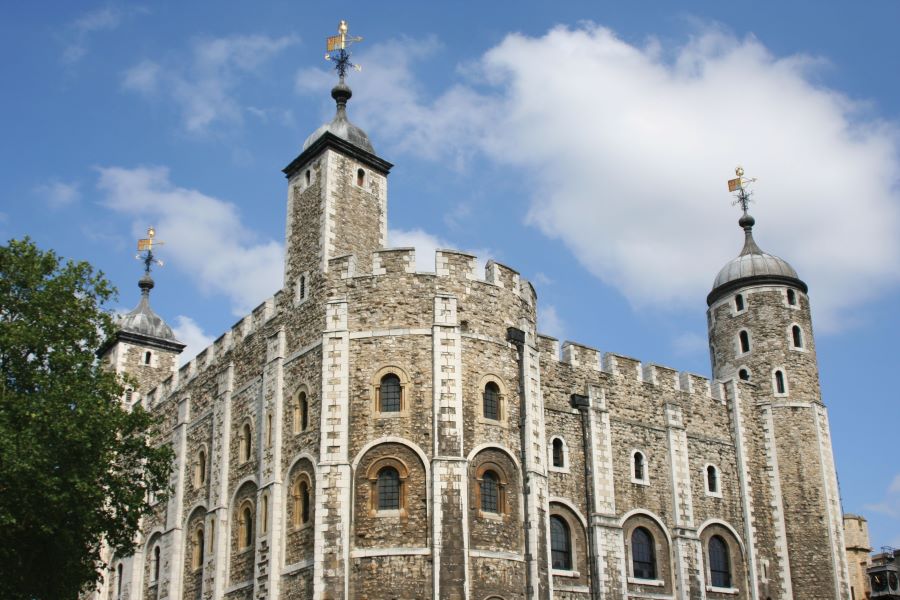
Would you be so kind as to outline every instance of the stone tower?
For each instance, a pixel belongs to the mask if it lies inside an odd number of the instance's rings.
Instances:
[[[106,361],[117,374],[127,373],[137,380],[137,391],[145,391],[154,388],[161,382],[172,375],[178,369],[178,356],[186,346],[177,340],[172,330],[161,317],[154,312],[150,305],[150,292],[155,284],[148,272],[139,280],[138,285],[141,291],[141,298],[137,306],[120,320],[118,332],[104,344],[98,353],[102,361]],[[130,405],[133,390],[126,390],[124,401]]]
[[[743,442],[747,455],[746,491],[750,520],[755,522],[755,555],[751,563],[762,598],[849,598],[849,593],[839,492],[832,452],[827,412],[821,398],[807,286],[785,260],[762,251],[753,239],[754,218],[745,212],[738,222],[746,236],[741,254],[722,267],[707,298],[711,357],[714,380],[725,383],[728,400],[746,416]]]

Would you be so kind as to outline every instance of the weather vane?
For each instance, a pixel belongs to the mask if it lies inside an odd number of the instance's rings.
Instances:
[[[164,242],[155,240],[155,230],[152,226],[147,229],[147,238],[138,240],[137,248],[138,252],[135,257],[137,260],[141,260],[145,266],[145,273],[148,277],[151,270],[151,266],[155,264],[161,267],[164,265],[163,261],[156,259],[153,250],[154,244],[158,246],[163,245]]]
[[[744,178],[744,170],[741,166],[737,166],[735,170],[736,178],[728,180],[728,186],[729,192],[737,192],[736,200],[731,204],[739,205],[744,213],[747,213],[752,193],[749,189],[749,185],[758,180],[755,178]]]
[[[360,71],[362,67],[351,62],[348,47],[354,43],[360,42],[364,39],[360,36],[352,37],[347,36],[348,29],[348,25],[345,20],[341,20],[338,29],[339,35],[327,37],[325,60],[331,61],[335,61],[335,68],[339,75],[341,82],[344,80],[347,70],[352,68]]]

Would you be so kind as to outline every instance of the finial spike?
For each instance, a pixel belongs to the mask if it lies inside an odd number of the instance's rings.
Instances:
[[[728,180],[728,186],[729,192],[737,192],[736,200],[732,204],[740,206],[744,215],[748,217],[748,207],[751,200],[752,192],[748,189],[750,184],[758,180],[755,178],[744,178],[744,170],[742,166],[738,165],[735,169],[735,178]]]
[[[339,80],[341,84],[343,83],[348,69],[362,70],[360,66],[355,64],[350,61],[350,53],[347,48],[352,44],[360,42],[364,39],[360,36],[350,37],[348,35],[349,26],[345,20],[341,20],[338,29],[338,35],[326,38],[326,49],[325,60],[332,61],[335,63],[335,69],[339,75]]]

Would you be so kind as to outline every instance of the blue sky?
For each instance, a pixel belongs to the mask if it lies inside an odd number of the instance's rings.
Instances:
[[[874,545],[900,545],[900,475],[895,448],[900,399],[891,375],[898,365],[900,246],[898,206],[900,49],[895,33],[900,4],[888,1],[859,4],[809,2],[736,4],[720,2],[645,2],[343,3],[271,2],[7,3],[0,16],[3,90],[0,94],[0,237],[31,236],[43,247],[96,264],[120,287],[119,308],[131,308],[138,297],[134,240],[152,223],[166,243],[152,303],[195,353],[280,286],[286,188],[280,169],[298,154],[305,137],[334,113],[323,43],[343,17],[365,41],[356,48],[350,118],[368,132],[379,155],[396,164],[389,182],[389,218],[391,245],[416,245],[421,269],[432,269],[431,248],[448,246],[470,250],[518,268],[539,290],[542,331],[599,348],[708,375],[704,298],[719,267],[740,251],[741,235],[725,184],[739,162],[756,178],[757,241],[764,249],[788,259],[810,286],[824,400],[828,404],[845,511],[867,516]]]

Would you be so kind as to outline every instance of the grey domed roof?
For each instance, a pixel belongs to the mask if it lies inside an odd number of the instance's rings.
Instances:
[[[739,225],[745,230],[745,241],[741,253],[723,266],[717,275],[712,286],[712,290],[707,299],[710,304],[726,293],[746,283],[759,282],[759,283],[780,281],[785,283],[794,285],[806,292],[806,285],[800,280],[796,271],[788,262],[781,258],[763,251],[759,248],[752,236],[752,229],[755,221],[751,215],[745,213],[739,221]]]
[[[338,137],[371,154],[376,153],[366,133],[360,128],[349,121],[346,112],[346,103],[352,95],[350,88],[342,82],[332,89],[332,97],[336,100],[337,110],[334,118],[321,126],[307,138],[303,145],[304,151],[327,132],[329,132]]]
[[[149,292],[154,285],[153,281],[149,276],[145,276],[138,282],[142,292],[142,297],[136,308],[121,318],[119,325],[122,332],[137,334],[163,340],[176,341],[173,331],[152,309],[149,302]]]

